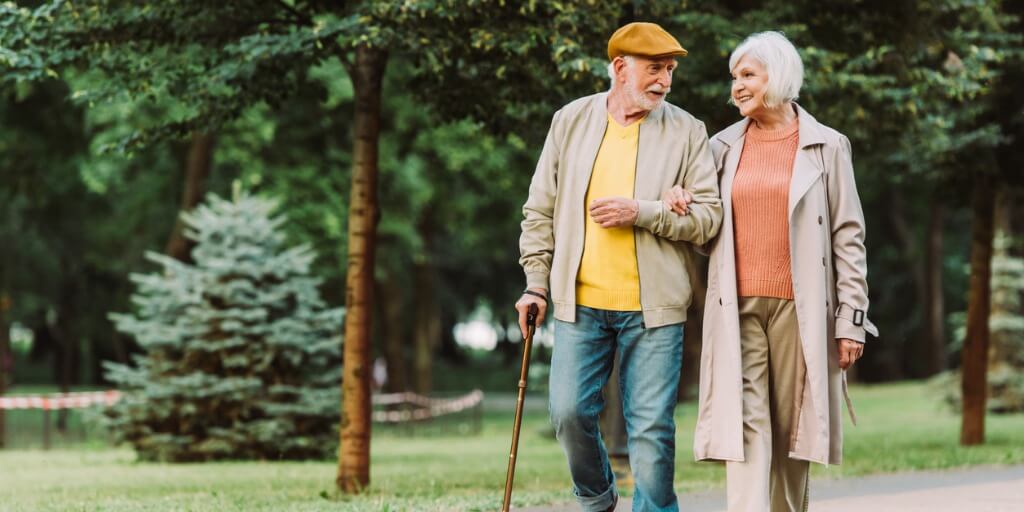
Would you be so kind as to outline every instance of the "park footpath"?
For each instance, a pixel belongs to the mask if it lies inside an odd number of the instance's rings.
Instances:
[[[811,512],[1024,512],[1024,466],[989,467],[944,471],[881,475],[841,480],[825,480],[811,481]],[[725,512],[724,490],[679,495],[680,512]],[[580,509],[571,502],[556,506],[525,508],[512,508],[512,512],[576,512]],[[619,502],[616,512],[627,512],[631,510],[631,502],[625,498]]]

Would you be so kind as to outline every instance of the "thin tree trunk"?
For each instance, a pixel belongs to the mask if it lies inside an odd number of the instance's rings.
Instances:
[[[384,345],[384,354],[388,375],[386,389],[390,392],[402,392],[409,390],[408,370],[405,358],[405,347],[410,329],[408,327],[409,319],[402,316],[405,312],[404,304],[403,287],[397,278],[389,275],[381,285],[381,298],[384,321],[380,323]]]
[[[429,394],[433,388],[432,364],[435,352],[441,341],[441,320],[439,301],[435,298],[434,268],[430,259],[431,235],[430,213],[428,209],[418,227],[419,234],[426,254],[421,261],[414,264],[414,295],[415,313],[414,350],[415,390],[421,394]]]
[[[987,390],[986,410],[997,412],[1014,411],[1013,405],[1008,408],[1007,399],[1015,403],[1013,395],[1020,392],[1005,386],[1005,378],[1016,374],[1019,370],[1011,366],[1016,350],[1013,337],[1019,334],[1005,324],[1005,320],[1019,315],[1019,286],[1013,282],[1018,276],[1008,264],[1012,261],[1014,236],[1012,219],[1013,209],[1013,201],[1012,192],[1006,187],[1001,187],[995,192],[994,217],[994,232],[991,288],[990,320],[989,325],[991,329],[988,352],[988,366],[986,377],[989,384]]]
[[[455,339],[453,333],[455,325],[459,322],[454,312],[445,310],[439,307],[435,310],[438,318],[440,318],[440,327],[437,332],[438,347],[434,352],[440,358],[457,365],[464,365],[467,361],[467,356],[460,348]],[[539,357],[544,348],[540,345],[536,345],[533,349],[537,351]]]
[[[191,252],[194,247],[195,243],[184,235],[185,226],[180,213],[190,211],[200,203],[206,191],[206,183],[211,171],[215,137],[211,134],[196,132],[192,136],[185,169],[185,183],[183,189],[180,210],[174,227],[165,249],[166,254],[180,261],[191,262]]]
[[[927,271],[927,262],[921,257],[919,240],[915,235],[908,222],[903,192],[891,188],[888,195],[889,207],[889,218],[895,234],[903,253],[903,259],[906,263],[909,274],[913,279],[915,300],[910,302],[910,313],[923,312],[927,307],[928,288]],[[927,325],[922,330],[918,331],[917,341],[912,343],[900,355],[903,362],[902,369],[914,376],[922,376],[927,372],[926,368],[932,365],[921,357],[931,346],[931,342],[927,337]]]
[[[962,355],[962,394],[963,402],[961,440],[961,445],[975,445],[984,443],[984,435],[987,382],[987,367],[989,331],[991,261],[993,249],[993,196],[991,182],[986,178],[980,178],[975,184],[972,200],[971,268],[966,333]]]
[[[73,290],[65,289],[63,299],[58,308],[56,320],[54,325],[55,337],[61,349],[61,355],[59,385],[61,393],[70,393],[73,386],[79,383],[79,366],[81,359],[81,340],[76,336],[70,320],[75,317],[73,301],[74,294]],[[56,429],[63,434],[67,434],[69,409],[60,409],[57,414]]]
[[[946,370],[946,348],[945,315],[943,284],[943,231],[945,215],[945,207],[943,201],[932,201],[927,237],[926,290],[925,301],[925,337],[928,345],[925,352],[928,365],[926,376],[931,376]]]
[[[8,383],[11,379],[11,372],[13,369],[12,353],[10,349],[10,341],[9,337],[10,327],[7,313],[10,308],[10,300],[6,292],[0,291],[0,398],[6,393]],[[7,448],[5,443],[6,435],[4,409],[0,409],[0,449]]]
[[[349,211],[347,270],[346,275],[346,312],[344,330],[342,397],[342,416],[340,430],[339,460],[336,484],[342,492],[358,493],[370,483],[371,391],[370,387],[371,321],[375,239],[378,212],[377,198],[378,150],[380,128],[382,80],[387,58],[385,51],[362,45],[356,48],[354,64],[349,71],[356,94],[354,127],[353,166]]]
[[[433,268],[427,263],[421,263],[414,266],[416,277],[415,294],[416,306],[414,340],[414,375],[416,393],[425,394],[431,393],[433,387],[432,365],[435,352],[441,341],[441,319],[439,303],[433,295]]]
[[[119,332],[113,332],[111,338],[116,362],[123,364],[129,364],[128,348],[127,347],[128,343],[125,336]]]

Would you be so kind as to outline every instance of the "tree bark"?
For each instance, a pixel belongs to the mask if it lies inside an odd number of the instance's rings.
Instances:
[[[932,201],[931,206],[926,247],[927,251],[926,276],[925,317],[926,363],[926,376],[932,376],[945,370],[947,364],[944,293],[943,286],[943,232],[945,216],[945,207],[942,201]]]
[[[342,492],[351,493],[361,492],[369,483],[371,416],[371,400],[370,377],[372,291],[374,276],[374,255],[376,228],[378,216],[377,189],[382,80],[387,58],[386,52],[364,45],[356,47],[354,64],[349,71],[356,95],[355,103],[352,185],[350,194],[346,283],[346,312],[344,330],[342,397],[339,456],[336,484]]]
[[[184,235],[185,226],[180,214],[193,209],[200,203],[206,191],[206,183],[211,171],[213,150],[216,138],[210,134],[197,132],[193,133],[185,168],[185,182],[182,194],[180,211],[165,249],[166,254],[180,261],[192,263],[191,252],[194,247],[195,243]]]
[[[423,254],[413,266],[414,278],[414,299],[415,317],[414,340],[414,382],[417,393],[428,394],[433,390],[432,366],[435,352],[440,345],[442,330],[440,301],[436,299],[434,277],[435,269],[431,258],[433,217],[429,206],[422,213],[417,229],[423,248]]]
[[[10,349],[10,338],[9,340],[10,327],[7,313],[10,308],[10,300],[6,292],[0,290],[0,398],[6,393],[8,383],[11,379],[11,372],[13,369],[12,353]],[[0,449],[7,448],[5,443],[6,435],[4,409],[0,409]]]
[[[433,295],[434,289],[433,268],[428,260],[414,265],[415,279],[415,329],[414,336],[415,354],[414,358],[415,380],[416,393],[429,394],[433,388],[432,365],[435,352],[441,341],[441,317],[439,301]]]
[[[921,318],[927,306],[928,289],[927,270],[927,261],[921,257],[919,238],[915,236],[907,217],[903,191],[889,188],[888,199],[890,207],[888,216],[897,239],[902,250],[903,259],[913,280],[915,300],[911,301],[909,313]],[[899,359],[903,361],[901,371],[909,371],[910,375],[918,377],[926,374],[926,368],[931,366],[924,356],[932,345],[926,334],[927,326],[918,332],[917,340],[904,349]],[[891,375],[892,378],[902,378],[904,375]]]
[[[972,196],[971,272],[969,289],[966,334],[962,356],[962,393],[963,403],[961,436],[960,443],[965,446],[984,443],[984,435],[987,382],[987,365],[989,338],[989,330],[991,261],[993,249],[993,193],[991,181],[986,178],[978,178]]]
[[[992,284],[989,323],[991,329],[988,349],[987,390],[986,410],[997,412],[1010,412],[1019,410],[1019,398],[1015,397],[1021,392],[1006,384],[1005,378],[1019,373],[1019,368],[1014,368],[1013,363],[1018,349],[1013,338],[1020,334],[1005,324],[1007,320],[1020,315],[1020,287],[1014,281],[1019,278],[1010,265],[1014,257],[1013,203],[1015,198],[1009,187],[1001,187],[995,192]]]
[[[74,334],[74,330],[71,324],[75,309],[73,304],[74,290],[65,288],[64,295],[57,309],[55,321],[49,326],[59,347],[58,377],[59,381],[59,388],[62,393],[69,393],[74,385],[79,382],[79,367],[81,356],[80,339]],[[67,432],[68,422],[68,409],[60,409],[57,414],[56,429],[63,434]]]
[[[384,345],[384,354],[388,375],[385,389],[390,392],[401,392],[409,390],[408,368],[405,357],[405,350],[406,342],[409,338],[408,319],[403,317],[405,311],[403,287],[397,278],[389,276],[381,283],[381,305],[384,321],[380,323]]]

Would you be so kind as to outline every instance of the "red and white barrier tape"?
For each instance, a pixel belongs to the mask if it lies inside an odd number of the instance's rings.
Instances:
[[[95,405],[111,405],[120,399],[121,393],[116,390],[97,392],[78,392],[62,394],[14,396],[0,397],[0,409],[38,409],[51,410],[89,407]]]
[[[483,391],[475,390],[464,396],[452,399],[432,398],[412,393],[378,394],[373,397],[373,404],[378,405],[388,405],[411,404],[417,408],[395,411],[374,411],[373,421],[392,423],[414,420],[420,420],[459,412],[479,405],[483,399]],[[9,396],[0,397],[0,409],[38,409],[51,410],[88,407],[96,405],[112,405],[121,398],[121,393],[116,390],[97,392],[80,392],[61,394],[39,395]]]
[[[459,398],[449,399],[431,398],[413,393],[402,393],[375,395],[372,402],[376,405],[396,405],[406,403],[418,407],[413,409],[373,412],[373,421],[387,423],[397,423],[414,420],[421,420],[459,412],[479,405],[483,399],[483,391],[475,390]]]

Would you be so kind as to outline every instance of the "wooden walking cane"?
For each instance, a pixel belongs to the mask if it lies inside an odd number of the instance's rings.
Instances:
[[[513,434],[505,487],[503,506],[500,512],[509,512],[514,475],[522,417],[527,382],[532,340],[535,330],[535,325],[539,310],[537,304],[530,304],[527,316],[527,334],[524,340],[524,347],[520,378],[518,384],[518,396],[517,400]]]

